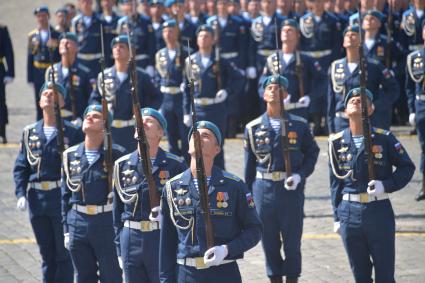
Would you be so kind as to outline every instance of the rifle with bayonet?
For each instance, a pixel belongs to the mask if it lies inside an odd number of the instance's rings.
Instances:
[[[366,72],[365,59],[363,51],[363,34],[362,29],[363,28],[359,27],[359,35],[360,39],[359,50],[359,66],[360,86],[361,108],[361,113],[363,130],[364,142],[364,154],[368,167],[368,171],[369,181],[375,179],[375,170],[373,162],[372,153],[371,127],[368,111],[366,91]],[[359,22],[362,23],[362,13],[359,4]]]
[[[385,64],[387,68],[392,68],[392,56],[391,51],[392,47],[393,35],[393,26],[392,28],[393,22],[393,7],[391,3],[389,3],[389,7],[387,21],[387,25],[386,29],[387,33],[387,37],[385,55],[386,55],[385,60]]]
[[[77,119],[78,117],[77,109],[76,104],[76,99],[75,94],[74,83],[73,69],[71,63],[68,44],[66,44],[65,47],[66,51],[66,55],[69,69],[69,81],[70,83],[69,94],[71,102],[71,106],[72,118],[73,121]]]
[[[139,157],[141,162],[144,175],[148,184],[149,197],[149,201],[151,209],[160,205],[160,196],[154,179],[152,173],[152,166],[149,153],[149,146],[144,128],[140,104],[137,92],[137,75],[135,57],[132,47],[129,29],[127,29],[128,42],[130,55],[129,65],[131,88],[131,93],[134,117],[135,117],[136,126],[137,142]],[[152,216],[155,217],[157,216],[157,212],[152,212]]]
[[[52,88],[54,96],[54,106],[55,118],[57,133],[57,141],[58,151],[60,155],[62,161],[62,154],[64,150],[65,144],[64,145],[64,140],[63,121],[61,115],[61,111],[59,103],[59,96],[57,92],[55,81],[54,63],[53,60],[53,47],[49,45],[49,57],[51,72],[51,78]],[[49,39],[51,42],[52,38],[51,35],[50,26],[49,28]]]
[[[102,97],[101,101],[102,107],[102,113],[104,129],[104,140],[103,144],[104,156],[104,166],[107,172],[108,192],[108,196],[112,189],[112,181],[113,167],[112,138],[110,126],[108,106],[106,98],[106,93],[104,73],[105,65],[104,39],[104,33],[103,26],[101,23],[100,27],[101,43],[101,57],[99,61],[101,68],[101,89]],[[111,198],[107,200],[111,203]]]
[[[288,133],[289,123],[284,106],[283,99],[283,91],[280,86],[280,82],[278,82],[279,86],[279,98],[281,113],[281,137],[282,149],[286,174],[286,178],[292,177],[292,168],[290,159],[289,144]],[[275,18],[275,42],[278,72],[279,77],[281,75],[280,64],[280,57],[278,43],[278,29],[276,17]],[[290,186],[293,184],[288,182],[287,184]]]
[[[190,50],[189,41],[187,43],[189,49],[187,70],[188,70],[187,78],[189,82],[189,92],[191,107],[191,113],[193,128],[192,136],[194,141],[195,152],[196,166],[196,177],[198,181],[201,209],[201,213],[204,219],[205,224],[206,240],[207,250],[214,246],[214,236],[210,213],[210,208],[208,198],[208,192],[207,179],[204,164],[202,153],[201,140],[200,134],[197,128],[197,116],[195,107],[194,96],[194,80],[192,71],[192,67]]]
[[[221,52],[220,47],[221,33],[221,28],[218,16],[217,16],[215,32],[215,68],[214,70],[216,74],[217,90],[221,90],[222,88],[221,69]]]

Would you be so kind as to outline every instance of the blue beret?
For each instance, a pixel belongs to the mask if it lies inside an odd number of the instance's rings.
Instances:
[[[371,15],[377,18],[382,22],[383,21],[385,17],[384,14],[377,10],[373,9],[371,10],[369,10],[364,13],[363,17],[364,19],[364,16]]]
[[[68,9],[67,11],[66,7],[62,7],[62,8],[57,9],[55,13],[55,14],[60,13],[68,14]]]
[[[172,6],[174,4],[179,4],[177,3],[184,4],[184,0],[166,0],[165,3],[165,7],[167,7],[167,8]]]
[[[147,108],[141,108],[141,115],[144,116],[150,116],[156,119],[160,124],[164,131],[168,130],[167,129],[167,122],[162,114],[158,111],[152,108],[145,107]]]
[[[67,92],[63,85],[59,84],[60,83],[55,83],[55,87],[58,92],[65,98],[67,94]],[[53,83],[49,81],[46,81],[41,88],[39,94],[41,95],[47,89],[52,86],[53,86]]]
[[[114,45],[118,43],[123,43],[127,44],[128,47],[128,36],[126,35],[120,35],[112,39],[111,43],[111,47],[112,49]]]
[[[207,121],[198,121],[196,124],[197,129],[207,129],[213,132],[213,133],[216,137],[217,141],[220,146],[222,145],[222,137],[219,129],[214,123]],[[188,140],[190,140],[193,131],[193,127],[191,127],[191,128],[188,135]]]
[[[119,3],[124,4],[131,2],[131,0],[119,0]]]
[[[78,39],[76,34],[72,32],[65,32],[60,35],[59,40],[66,39],[74,41],[78,46]]]
[[[162,29],[163,29],[171,27],[176,27],[177,25],[176,20],[172,19],[169,19],[165,21],[162,24]]]
[[[299,30],[299,26],[296,20],[292,19],[286,19],[282,22],[281,27],[282,28],[286,26],[290,26],[296,28],[298,30]]]
[[[263,83],[263,88],[265,89],[268,85],[273,84],[278,84],[281,86],[286,90],[288,87],[289,83],[287,79],[283,76],[279,75],[271,75],[266,78]]]
[[[35,9],[34,10],[34,15],[37,15],[39,13],[45,13],[49,14],[49,10],[47,6],[44,5],[39,7]]]
[[[360,96],[360,88],[354,88],[349,91],[344,100],[344,107],[346,107],[350,98],[358,96]],[[366,93],[366,95],[372,103],[373,99],[373,95],[372,92],[367,89],[365,89]]]
[[[204,31],[208,32],[212,35],[214,35],[214,31],[212,27],[210,25],[204,24],[198,27],[196,31],[196,35],[197,35],[201,32]]]
[[[83,119],[85,119],[86,115],[91,112],[94,111],[102,113],[102,105],[98,104],[94,104],[87,106],[85,110],[83,115]],[[113,116],[111,112],[108,109],[108,121],[110,127],[111,125],[113,120]]]
[[[148,3],[150,5],[164,5],[164,4],[163,0],[149,0]]]
[[[358,33],[360,32],[360,28],[359,25],[355,24],[356,25],[351,25],[346,27],[343,33],[343,35],[344,37],[346,33],[349,32],[353,32]]]

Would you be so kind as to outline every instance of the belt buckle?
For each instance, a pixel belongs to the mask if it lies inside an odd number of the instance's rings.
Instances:
[[[95,205],[86,205],[86,211],[88,215],[95,215],[97,212],[97,206]]]
[[[140,229],[142,232],[146,232],[150,231],[150,222],[148,221],[141,221],[140,224]]]
[[[362,203],[368,203],[369,201],[369,195],[366,193],[360,193],[359,196],[359,202]]]
[[[47,182],[41,182],[41,189],[44,190],[49,190],[49,183]]]
[[[207,99],[205,98],[199,98],[199,104],[203,106],[206,106],[208,103]]]
[[[122,126],[122,121],[120,120],[116,120],[115,119],[114,124],[116,128],[121,128]]]
[[[280,179],[280,172],[276,171],[274,172],[272,172],[272,180],[275,181],[279,181]]]
[[[198,269],[203,269],[207,268],[206,264],[204,262],[203,257],[196,257],[195,259],[194,257],[195,263],[195,267]]]

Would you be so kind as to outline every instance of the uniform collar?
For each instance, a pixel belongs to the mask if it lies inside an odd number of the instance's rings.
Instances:
[[[152,174],[153,174],[157,171],[160,166],[165,166],[167,165],[167,161],[165,151],[160,148],[158,148],[158,150],[157,154],[155,158],[154,166],[152,166]],[[140,161],[137,149],[130,154],[130,156],[129,161],[131,165],[136,166]]]

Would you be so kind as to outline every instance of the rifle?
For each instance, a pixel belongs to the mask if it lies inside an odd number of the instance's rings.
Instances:
[[[392,4],[389,3],[388,17],[387,20],[387,36],[386,47],[386,51],[385,56],[386,54],[385,63],[385,64],[387,68],[391,68],[392,66],[391,54],[392,40],[392,36],[393,32],[392,28],[393,20],[393,8]]]
[[[198,181],[200,199],[201,209],[201,213],[204,219],[205,224],[206,240],[207,249],[213,248],[214,244],[214,236],[210,213],[210,208],[208,198],[208,190],[207,181],[204,164],[202,153],[201,141],[200,134],[197,128],[197,116],[195,107],[194,96],[194,82],[191,64],[191,58],[190,49],[188,49],[188,73],[187,77],[189,82],[189,93],[191,105],[191,113],[193,128],[193,135],[195,151],[196,167],[196,173]],[[187,42],[188,48],[190,48],[188,40]]]
[[[220,73],[221,67],[220,68],[221,63],[221,52],[220,47],[221,29],[220,24],[218,16],[217,17],[217,23],[215,33],[215,69],[217,86],[217,90],[221,90],[222,88],[221,71]]]
[[[108,107],[106,97],[106,93],[104,76],[105,62],[104,43],[103,24],[100,25],[101,45],[101,57],[99,61],[101,68],[101,89],[102,97],[101,101],[102,107],[102,113],[104,128],[104,140],[103,144],[104,156],[104,166],[107,172],[108,192],[108,196],[112,189],[112,183],[113,165],[112,142],[112,138],[108,114]],[[111,198],[107,201],[111,202]]]
[[[144,175],[148,184],[149,197],[149,201],[151,209],[160,205],[160,198],[158,190],[154,179],[152,173],[152,166],[149,153],[149,145],[147,140],[142,117],[140,110],[141,109],[139,99],[137,93],[137,79],[135,57],[134,53],[132,49],[130,34],[129,29],[127,29],[128,42],[130,55],[129,66],[130,74],[131,92],[133,109],[133,113],[135,118],[136,124],[137,142],[140,162],[141,162]],[[152,216],[155,217],[157,216],[157,212],[152,212]]]
[[[303,69],[304,67],[301,58],[299,50],[296,50],[295,53],[296,64],[295,68],[295,72],[298,80],[299,90],[299,94],[300,98],[304,96],[304,83],[303,78],[304,80],[303,73]]]
[[[361,107],[362,117],[362,121],[364,140],[364,155],[367,162],[368,169],[369,181],[375,179],[375,170],[373,162],[372,153],[371,126],[369,118],[367,106],[366,85],[366,77],[365,60],[363,50],[363,34],[362,29],[363,28],[359,27],[359,35],[360,39],[359,50],[359,65],[360,87]],[[359,22],[362,23],[362,15],[359,3]]]
[[[74,92],[73,76],[71,63],[70,58],[68,45],[65,45],[65,47],[67,51],[67,59],[69,66],[69,72],[70,86],[69,93],[71,101],[71,105],[72,117],[73,120],[76,120],[78,117],[76,105],[76,100]]]
[[[292,174],[292,168],[290,159],[289,146],[288,132],[289,124],[283,102],[282,95],[282,90],[280,86],[280,81],[279,84],[279,98],[281,113],[281,127],[282,131],[281,136],[282,147],[286,176],[288,179]],[[276,16],[274,20],[275,22],[275,38],[276,54],[278,65],[277,64],[278,70],[278,75],[281,76],[280,64],[280,60],[278,44],[278,29]],[[286,183],[290,186],[293,184],[291,182]]]
[[[55,117],[57,132],[57,141],[58,151],[60,155],[62,161],[62,154],[64,150],[64,138],[63,123],[61,115],[61,110],[59,104],[59,97],[56,89],[55,80],[54,66],[53,59],[53,48],[49,46],[49,57],[51,72],[51,76],[52,88],[54,96],[54,107]],[[50,26],[49,28],[49,40],[53,39],[52,38],[51,35]]]

